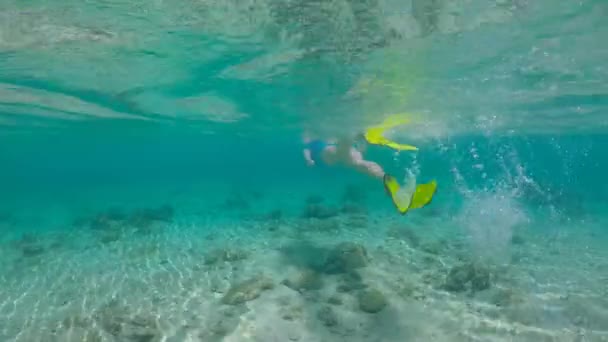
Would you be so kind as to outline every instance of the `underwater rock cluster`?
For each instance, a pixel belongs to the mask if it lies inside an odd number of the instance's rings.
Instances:
[[[221,301],[223,304],[234,305],[240,304],[258,298],[264,291],[272,289],[274,285],[273,281],[268,277],[261,275],[233,285],[224,296]]]
[[[287,278],[280,283],[296,291],[301,292],[312,290],[317,290],[323,288],[323,279],[321,274],[314,270],[310,269],[306,269],[299,272],[297,275]]]
[[[347,273],[366,266],[368,264],[369,258],[365,247],[362,245],[350,242],[344,242],[335,246],[328,254],[322,267],[324,273],[334,274],[341,273]]]
[[[100,241],[105,244],[114,242],[122,238],[125,233],[129,231],[135,232],[141,234],[148,234],[153,232],[156,228],[172,221],[174,216],[174,210],[172,206],[168,205],[163,205],[155,208],[146,208],[138,209],[128,212],[119,208],[112,208],[104,212],[100,213],[89,219],[80,219],[75,221],[74,225],[88,225],[91,229],[97,233]]]
[[[113,300],[95,311],[89,316],[72,316],[65,319],[53,330],[57,341],[104,341],[108,340],[125,341],[151,342],[160,340],[162,337],[162,333],[157,326],[155,316],[142,313],[137,313],[130,310],[125,306],[119,304],[117,300]]]
[[[449,272],[446,278],[445,283],[443,286],[447,291],[454,292],[465,292],[463,291],[478,292],[490,288],[490,273],[487,268],[477,263],[470,262],[465,264],[454,266]]]
[[[321,204],[307,204],[304,211],[303,216],[305,218],[326,219],[338,216],[340,212],[338,208]]]
[[[332,327],[338,324],[338,318],[331,306],[338,306],[343,304],[343,295],[352,295],[357,302],[359,310],[366,313],[376,313],[381,311],[388,305],[388,301],[383,293],[374,287],[366,284],[358,271],[369,265],[370,259],[364,245],[352,242],[342,242],[325,251],[319,262],[312,268],[305,268],[295,275],[287,278],[280,283],[306,296],[305,298],[318,296],[315,291],[320,290],[325,286],[326,279],[336,283],[336,293],[328,297],[326,301],[327,304],[317,311],[317,318],[327,327]]]
[[[33,236],[34,235],[26,234],[21,237],[21,239],[15,242],[14,246],[21,251],[22,256],[26,258],[33,257],[43,254],[47,249],[43,242]]]
[[[206,255],[204,259],[204,264],[209,265],[214,265],[221,262],[233,262],[242,260],[247,258],[249,255],[247,251],[240,249],[223,248],[219,248],[213,250]]]

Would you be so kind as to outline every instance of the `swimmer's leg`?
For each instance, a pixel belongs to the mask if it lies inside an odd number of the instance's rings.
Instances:
[[[356,149],[351,147],[349,153],[349,158],[350,164],[356,168],[359,171],[368,175],[379,179],[383,179],[385,172],[379,164],[372,161],[364,160],[361,152]]]

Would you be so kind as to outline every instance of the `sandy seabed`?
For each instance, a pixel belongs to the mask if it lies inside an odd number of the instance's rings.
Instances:
[[[325,205],[322,199],[313,197],[302,203],[303,215],[289,216],[278,210],[221,220],[181,218],[170,206],[130,211],[106,210],[76,219],[66,228],[43,233],[6,235],[0,246],[0,340],[25,342],[118,341],[191,341],[306,341],[608,341],[608,233],[597,224],[564,222],[559,234],[539,233],[529,227],[513,230],[506,245],[485,246],[485,255],[458,226],[431,209],[426,214],[408,217],[370,211],[358,204]],[[7,219],[0,223],[5,231],[17,231],[16,224]],[[247,211],[231,198],[232,212]]]

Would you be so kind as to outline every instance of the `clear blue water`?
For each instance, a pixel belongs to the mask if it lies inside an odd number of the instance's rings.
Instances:
[[[0,10],[0,341],[608,341],[607,265],[608,186],[605,181],[608,117],[608,44],[608,4],[598,0],[557,3],[549,1],[322,1],[306,3],[291,1],[118,1],[2,2]],[[355,134],[395,113],[406,113],[416,120],[391,132],[392,139],[419,146],[419,152],[397,152],[370,145],[364,155],[401,181],[412,171],[420,183],[435,179],[439,188],[430,206],[401,215],[395,210],[381,183],[346,167],[307,167],[302,156],[302,132],[310,131],[325,137]],[[328,215],[310,214],[319,205]]]

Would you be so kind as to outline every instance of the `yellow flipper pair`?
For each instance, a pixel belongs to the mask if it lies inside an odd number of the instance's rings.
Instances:
[[[368,128],[364,134],[366,141],[370,144],[385,146],[398,151],[418,151],[417,147],[410,145],[397,143],[388,139],[383,135],[386,130],[409,123],[410,119],[404,114],[396,114],[388,117],[379,125]]]
[[[421,184],[417,185],[414,178],[413,178],[402,188],[394,177],[386,174],[383,180],[385,189],[391,198],[396,208],[401,214],[405,214],[408,210],[422,208],[431,202],[437,187],[437,184],[435,180],[425,184]],[[379,145],[388,147],[398,151],[418,151],[417,147],[410,145],[397,143],[388,139],[383,135],[386,130],[399,126],[404,125],[410,122],[409,116],[405,114],[395,114],[386,118],[380,125],[368,128],[364,134],[366,141],[371,144]]]
[[[401,214],[405,214],[408,210],[422,208],[431,202],[437,187],[437,184],[435,180],[428,183],[416,185],[414,180],[402,188],[394,177],[386,174],[383,180],[385,188],[392,200],[394,205]]]

